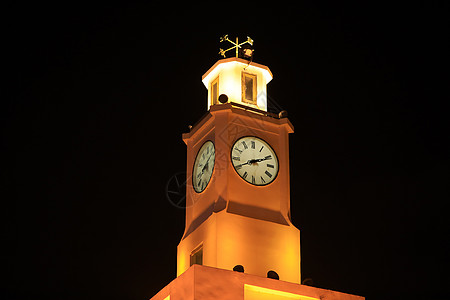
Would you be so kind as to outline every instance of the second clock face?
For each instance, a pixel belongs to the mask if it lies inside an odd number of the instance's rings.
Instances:
[[[241,178],[252,184],[260,186],[266,185],[272,182],[276,177],[278,173],[278,160],[275,152],[268,143],[261,139],[256,137],[242,137],[235,142],[231,150],[231,161],[234,168]]]
[[[215,159],[215,149],[214,144],[210,141],[206,141],[202,146],[198,152],[197,156],[195,160],[193,168],[192,181],[194,190],[199,193],[203,191],[206,187],[211,179],[214,167]]]

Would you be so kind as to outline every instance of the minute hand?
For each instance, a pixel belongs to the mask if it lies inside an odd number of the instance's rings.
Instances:
[[[260,162],[266,160],[272,159],[272,157],[270,156],[268,157],[263,158],[259,159],[255,159],[251,161],[253,162]]]
[[[201,172],[203,175],[204,169],[205,169],[207,164],[208,164],[209,160],[214,153],[211,153],[211,154],[208,158],[203,167]]]
[[[271,157],[264,157],[266,158],[258,159],[254,159],[248,160],[248,161],[243,163],[239,165],[236,165],[236,167],[240,167],[244,165],[251,165],[252,163],[259,162],[273,158]]]

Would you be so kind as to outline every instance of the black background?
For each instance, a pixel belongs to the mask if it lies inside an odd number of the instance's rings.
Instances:
[[[370,299],[427,299],[449,296],[447,261],[450,248],[446,204],[449,198],[448,90],[448,6],[433,1],[332,3],[301,2],[284,5],[279,2],[211,3],[196,6],[171,2],[164,5],[111,2],[105,5],[63,1],[51,2],[4,4],[3,49],[4,85],[1,102],[2,156],[1,170],[3,254],[2,270],[7,279],[1,282],[1,299],[148,299],[176,277],[176,248],[184,229],[184,211],[172,205],[166,196],[166,185],[172,176],[185,170],[186,149],[180,135],[206,112],[206,90],[200,78],[218,59],[219,37],[227,33],[233,38],[250,36],[255,42],[254,61],[269,66],[275,78],[268,86],[269,99],[288,112],[296,132],[290,137],[292,221],[301,231],[302,278],[313,278],[314,286],[362,295]]]

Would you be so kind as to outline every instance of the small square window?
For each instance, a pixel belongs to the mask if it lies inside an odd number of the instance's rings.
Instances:
[[[256,78],[257,79],[256,75],[243,72],[242,75],[242,102],[251,104],[256,105],[257,105],[257,88],[256,84],[257,82]]]
[[[203,248],[201,244],[200,246],[195,249],[191,252],[190,259],[190,266],[192,266],[194,264],[202,265],[203,263]]]

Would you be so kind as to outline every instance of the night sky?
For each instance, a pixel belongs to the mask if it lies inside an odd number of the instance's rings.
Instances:
[[[207,91],[200,78],[219,58],[219,37],[225,34],[243,39],[248,35],[255,41],[254,61],[268,66],[275,77],[268,86],[268,96],[273,105],[288,112],[296,132],[290,136],[291,193],[292,221],[301,232],[302,278],[312,278],[314,286],[365,296],[369,299],[428,299],[449,297],[447,261],[450,253],[448,223],[449,177],[448,68],[444,61],[448,56],[449,4],[429,3],[435,1],[332,3],[300,2],[290,7],[276,2],[211,3],[199,6],[169,2],[165,5],[155,4],[110,3],[105,5],[63,1],[47,2],[4,4],[3,47],[4,85],[0,105],[1,136],[2,270],[6,279],[1,281],[1,299],[148,299],[176,277],[176,248],[184,230],[184,210],[173,205],[166,196],[166,186],[170,179],[186,170],[186,148],[180,135],[206,113]]]

